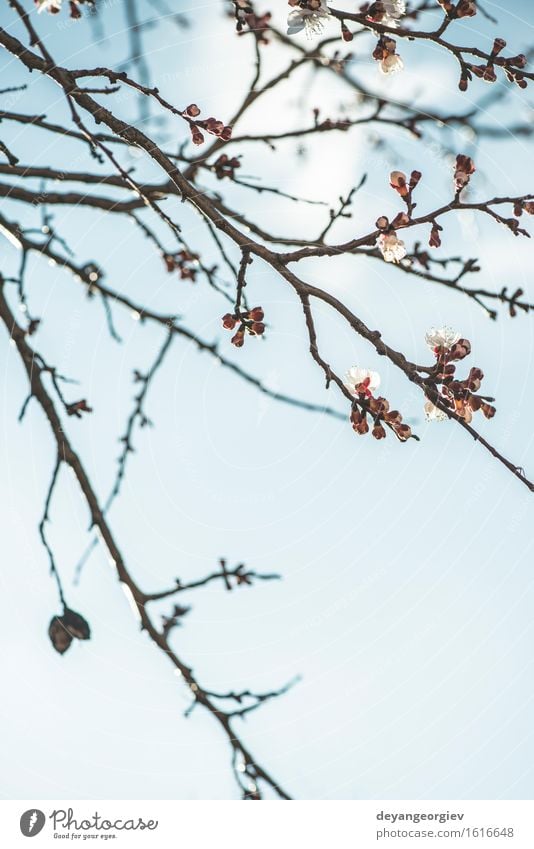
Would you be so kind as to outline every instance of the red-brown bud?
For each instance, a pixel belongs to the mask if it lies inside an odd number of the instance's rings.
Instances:
[[[441,246],[440,232],[443,228],[434,221],[431,231],[429,242],[429,246],[437,248]]]
[[[401,441],[405,441],[411,437],[412,433],[410,426],[406,424],[396,424],[394,427],[396,434]]]
[[[386,432],[383,426],[379,423],[374,425],[372,431],[372,435],[375,439],[380,440],[386,437]]]
[[[234,329],[238,322],[235,316],[227,312],[222,318],[222,323],[224,328],[230,330]]]
[[[456,17],[460,18],[467,17],[471,17],[476,15],[477,9],[475,0],[460,0],[456,9]]]
[[[263,321],[264,315],[263,307],[259,306],[253,308],[248,312],[247,317],[254,321],[259,322]]]
[[[231,342],[234,346],[239,348],[243,346],[245,337],[244,331],[240,329],[236,334],[232,337]]]
[[[460,360],[468,356],[471,352],[471,345],[468,339],[460,339],[450,348],[449,355],[449,359],[454,360]]]
[[[55,650],[61,654],[65,653],[70,646],[73,639],[85,640],[90,639],[91,633],[89,624],[80,614],[67,608],[66,607],[61,615],[52,617],[49,627],[49,636]]]
[[[506,46],[506,41],[501,38],[495,38],[492,50],[492,55],[495,56],[499,54]]]

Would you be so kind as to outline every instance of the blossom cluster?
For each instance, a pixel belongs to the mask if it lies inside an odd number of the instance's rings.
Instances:
[[[412,194],[421,179],[422,175],[420,171],[414,170],[411,173],[409,181],[404,173],[400,171],[393,171],[390,175],[390,185],[403,199],[410,210],[416,207],[412,200]]]
[[[173,254],[164,254],[163,258],[168,272],[171,273],[177,270],[180,275],[180,279],[195,282],[199,266],[199,255],[191,252],[185,249],[183,249]]]
[[[381,396],[375,397],[374,393],[380,385],[380,377],[377,372],[359,367],[352,367],[346,374],[345,387],[355,399],[351,410],[350,421],[355,432],[360,435],[366,435],[370,429],[373,437],[378,440],[386,438],[385,424],[391,428],[399,440],[404,442],[412,436],[411,428],[403,422],[401,413],[396,410],[390,410],[390,405],[386,398]]]
[[[410,222],[411,214],[416,205],[413,201],[412,194],[422,176],[421,172],[413,169],[409,179],[402,171],[393,171],[390,175],[390,185],[399,194],[406,204],[408,212],[400,212],[391,223],[386,216],[380,216],[376,223],[377,229],[381,231],[377,239],[377,246],[386,262],[398,263],[405,257],[407,252],[404,242],[398,238],[396,231],[399,227],[407,226]]]
[[[289,5],[293,7],[288,17],[287,26],[288,36],[304,31],[309,38],[321,32],[330,14],[330,10],[324,0],[288,0]],[[379,23],[394,29],[398,26],[399,21],[406,13],[406,7],[405,0],[377,0],[377,2],[365,3],[360,10],[370,22]],[[402,58],[396,53],[396,40],[383,33],[378,41],[372,56],[379,62],[379,69],[385,74],[391,74],[403,69],[404,65]],[[349,42],[353,40],[353,34],[341,18],[341,34],[344,41]]]
[[[473,366],[465,379],[459,379],[456,375],[457,364],[471,354],[471,343],[449,327],[430,328],[424,338],[435,357],[435,365],[430,369],[426,369],[428,376],[424,381],[427,398],[424,409],[427,421],[444,421],[452,414],[457,416],[467,423],[471,423],[474,413],[479,411],[489,420],[497,413],[492,398],[478,394],[484,377],[482,370]],[[402,442],[412,437],[411,427],[404,423],[399,410],[391,410],[387,399],[376,394],[381,382],[378,372],[354,366],[346,374],[345,387],[354,399],[350,419],[354,431],[360,435],[367,434],[370,429],[374,438],[380,440],[386,437],[386,427],[390,428]]]
[[[466,379],[460,380],[456,377],[456,363],[466,358],[471,352],[471,343],[447,326],[439,329],[431,329],[426,335],[426,341],[436,358],[436,363],[429,377],[429,385],[440,385],[439,396],[439,405],[429,398],[425,406],[426,419],[430,421],[447,419],[447,409],[453,412],[467,423],[471,423],[474,412],[481,411],[488,420],[495,416],[496,408],[490,403],[493,399],[476,394],[480,389],[484,374],[478,367],[471,368]]]
[[[184,119],[188,122],[190,128],[192,140],[194,144],[199,145],[203,143],[205,139],[202,129],[224,141],[228,141],[231,137],[232,133],[232,128],[226,125],[221,121],[213,117],[205,119],[197,120],[198,116],[202,113],[197,104],[192,103],[181,114]]]
[[[397,229],[408,226],[412,219],[412,214],[417,204],[413,200],[413,193],[423,176],[419,170],[412,170],[409,179],[404,172],[396,170],[390,173],[390,185],[399,195],[406,204],[406,212],[399,212],[391,222],[386,216],[380,216],[376,223],[376,227],[380,232],[377,238],[376,244],[386,262],[399,263],[406,257],[407,251],[404,243],[397,235]],[[476,170],[473,160],[468,155],[458,154],[454,164],[454,184],[457,200],[463,188],[465,189]],[[432,225],[429,240],[429,246],[436,248],[441,246],[441,234],[443,228],[436,220],[432,220]],[[514,213],[518,218],[524,211],[534,215],[534,202],[527,200],[514,205]],[[519,228],[516,219],[502,219],[504,223],[516,234],[526,232]]]
[[[241,167],[240,157],[230,157],[225,154],[221,154],[215,162],[212,167],[219,181],[227,177],[233,179],[235,175],[235,170]]]
[[[499,55],[506,46],[505,40],[501,38],[495,38],[490,56],[484,64],[477,65],[468,63],[464,64],[459,85],[460,91],[466,91],[470,80],[475,76],[490,84],[497,81],[496,66],[501,67],[508,80],[523,89],[527,87],[527,80],[522,72],[527,64],[527,58],[523,53],[515,56],[504,58]]]
[[[247,333],[252,336],[261,336],[265,333],[264,312],[262,306],[258,306],[246,311],[241,311],[237,310],[233,313],[227,313],[222,318],[223,327],[228,330],[237,330],[231,341],[234,346],[238,348],[244,346],[245,337]]]
[[[527,82],[520,70],[526,67],[527,61],[526,55],[522,54],[504,59],[498,56],[506,46],[506,41],[501,38],[495,38],[490,56],[485,64],[477,65],[469,65],[470,72],[479,78],[487,82],[492,83],[497,80],[495,65],[501,66],[509,81],[515,83],[521,88],[527,88]]]

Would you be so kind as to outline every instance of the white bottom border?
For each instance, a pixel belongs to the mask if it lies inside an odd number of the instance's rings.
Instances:
[[[0,801],[0,845],[8,848],[21,846],[46,847],[78,844],[103,846],[164,848],[183,847],[190,849],[272,849],[276,847],[303,849],[367,849],[385,847],[403,849],[434,849],[456,846],[509,849],[534,849],[534,803],[530,801],[413,801],[327,801],[267,802],[252,804],[223,801],[84,800],[65,801],[46,800]]]

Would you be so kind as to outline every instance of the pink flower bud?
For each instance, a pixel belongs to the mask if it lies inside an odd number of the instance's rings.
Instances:
[[[397,171],[393,171],[390,175],[390,183],[391,187],[395,189],[403,198],[408,194],[408,189],[406,180],[406,176],[403,172]]]

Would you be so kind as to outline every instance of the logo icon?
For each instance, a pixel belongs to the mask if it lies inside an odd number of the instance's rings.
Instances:
[[[20,829],[23,835],[27,837],[33,837],[40,833],[45,824],[46,818],[44,813],[38,809],[30,809],[23,813],[20,819]]]

